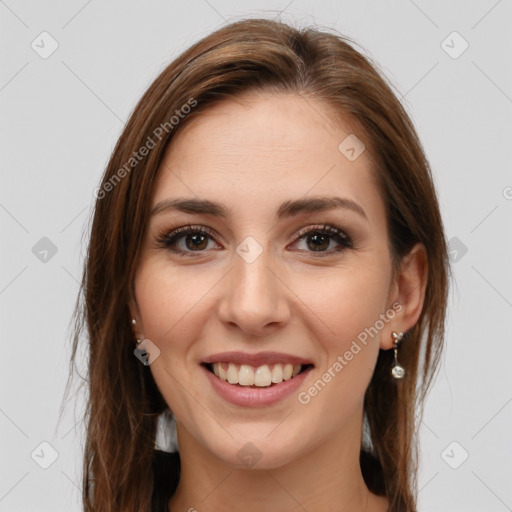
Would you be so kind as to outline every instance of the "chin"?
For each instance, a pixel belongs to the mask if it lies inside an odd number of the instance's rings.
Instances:
[[[206,445],[213,455],[227,464],[238,469],[264,470],[278,468],[292,463],[305,449],[304,443],[298,444],[298,436],[291,436],[289,430],[279,435],[275,431],[269,435],[269,429],[265,428],[265,432],[260,431],[257,435],[243,435],[239,433],[221,443],[212,444],[211,438],[206,440]]]

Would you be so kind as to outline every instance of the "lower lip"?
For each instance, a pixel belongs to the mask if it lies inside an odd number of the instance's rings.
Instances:
[[[306,368],[306,370],[286,381],[267,387],[257,388],[235,385],[222,380],[209,371],[206,367],[202,366],[214,390],[225,400],[233,404],[244,407],[259,407],[272,405],[282,400],[290,395],[300,387],[313,367]]]

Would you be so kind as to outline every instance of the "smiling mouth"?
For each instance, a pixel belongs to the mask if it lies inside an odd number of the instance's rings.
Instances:
[[[274,364],[266,364],[256,367],[250,365],[225,362],[218,362],[214,363],[203,363],[203,366],[221,380],[240,387],[259,388],[268,388],[289,380],[306,371],[314,367],[312,364],[293,364],[289,363],[283,364],[278,363]]]

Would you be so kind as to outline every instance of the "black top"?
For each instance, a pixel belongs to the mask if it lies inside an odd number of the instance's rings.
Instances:
[[[155,450],[155,455],[153,461],[154,489],[152,499],[151,512],[169,512],[168,505],[169,500],[176,490],[179,481],[180,473],[180,461],[179,452],[170,453],[159,450]]]

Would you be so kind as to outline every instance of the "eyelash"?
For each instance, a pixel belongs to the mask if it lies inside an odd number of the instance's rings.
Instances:
[[[197,253],[203,252],[206,250],[190,251],[191,250],[184,251],[175,248],[176,243],[186,235],[200,234],[208,236],[214,240],[214,231],[209,228],[202,226],[195,227],[191,225],[188,225],[174,229],[168,229],[159,234],[156,240],[159,248],[167,249],[180,256],[187,257],[193,257]],[[352,240],[345,232],[335,226],[325,224],[321,226],[311,226],[300,230],[294,235],[300,240],[310,234],[318,234],[325,235],[330,237],[340,244],[338,248],[327,251],[306,251],[315,255],[315,257],[323,257],[331,255],[336,252],[340,252],[345,250],[354,248]]]

